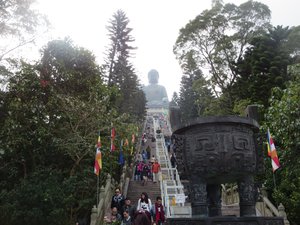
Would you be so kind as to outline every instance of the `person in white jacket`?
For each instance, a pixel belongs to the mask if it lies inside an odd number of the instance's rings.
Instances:
[[[141,195],[141,197],[138,201],[137,207],[137,211],[145,211],[145,212],[147,215],[150,221],[151,221],[151,212],[152,206],[151,199],[149,198],[147,193],[145,192],[144,191]]]

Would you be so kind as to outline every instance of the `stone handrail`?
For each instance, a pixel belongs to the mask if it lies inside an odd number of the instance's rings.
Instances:
[[[97,207],[95,206],[93,207],[91,215],[91,225],[99,225],[103,223],[103,219],[108,205],[110,205],[110,203],[113,193],[114,186],[115,186],[110,174],[107,175],[106,184],[104,188],[103,185],[100,189],[99,202]]]
[[[116,187],[120,187],[124,196],[126,197],[127,196],[128,188],[130,180],[133,175],[133,172],[131,166],[127,167],[126,163],[122,170],[122,173],[120,177],[120,182],[119,184],[112,179],[110,174],[107,175],[107,179],[105,183],[105,187],[102,186],[100,189],[99,201],[98,206],[94,205],[91,212],[91,220],[90,225],[100,225],[105,224],[103,220],[106,213],[110,210],[111,200],[114,193],[114,191]],[[137,140],[137,142],[136,146],[138,150],[139,152],[141,148],[141,140]],[[145,131],[146,122],[144,124],[144,129]]]
[[[114,189],[119,186],[123,191],[123,195],[126,196],[127,194],[128,187],[130,178],[127,176],[131,175],[128,167],[124,165],[122,174],[120,179],[120,183],[118,184],[112,179],[110,174],[107,175],[107,178],[105,183],[105,187],[102,186],[100,189],[99,202],[98,207],[94,206],[92,209],[91,217],[91,221],[90,225],[101,225],[103,224],[103,220],[105,215],[109,209],[111,204],[111,200],[114,193]]]

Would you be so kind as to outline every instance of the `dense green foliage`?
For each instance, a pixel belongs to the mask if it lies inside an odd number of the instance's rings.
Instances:
[[[77,218],[89,218],[90,210],[96,202],[96,177],[93,172],[95,153],[95,146],[99,130],[101,132],[103,157],[103,170],[101,174],[102,183],[107,173],[113,171],[114,178],[118,180],[118,153],[109,153],[111,122],[116,127],[117,133],[116,142],[117,148],[122,138],[130,138],[132,133],[136,133],[136,125],[127,123],[129,115],[118,112],[117,105],[110,102],[110,96],[119,95],[117,90],[106,86],[103,81],[103,77],[93,55],[89,51],[75,46],[68,40],[51,41],[42,51],[42,59],[34,65],[28,64],[23,62],[19,70],[11,77],[6,91],[2,91],[0,97],[0,110],[1,114],[0,123],[0,160],[1,164],[0,177],[0,196],[1,224],[74,224]],[[130,157],[129,149],[124,148],[124,153],[126,158]]]
[[[209,70],[211,87],[218,96],[220,92],[227,92],[227,107],[229,112],[233,105],[233,100],[231,94],[231,89],[236,80],[237,76],[236,65],[246,51],[249,42],[255,34],[269,27],[270,11],[268,7],[260,2],[250,1],[244,3],[239,6],[230,3],[223,5],[218,0],[211,10],[205,10],[193,20],[192,20],[181,30],[174,47],[174,51],[181,65],[186,63],[192,54],[197,68],[206,68]]]
[[[267,111],[265,123],[273,133],[276,143],[275,142],[281,165],[281,169],[276,172],[277,189],[272,191],[272,195],[277,203],[283,203],[288,213],[288,218],[295,224],[300,224],[300,218],[299,212],[300,206],[300,180],[299,176],[300,170],[300,158],[299,156],[300,148],[300,74],[299,72],[295,81],[289,83],[287,89],[274,88],[272,96],[270,100],[270,106]],[[271,177],[269,177],[270,181]]]
[[[196,94],[194,90],[193,89],[193,82],[196,80],[201,79],[202,75],[202,71],[197,69],[191,68],[185,68],[185,72],[181,79],[180,93],[179,101],[179,105],[181,109],[181,117],[183,121],[187,121],[188,119],[197,117],[198,113],[198,109],[196,103]],[[186,65],[190,65],[192,64],[188,64]]]
[[[251,42],[250,41],[251,47],[249,47],[243,57],[238,64],[237,68],[239,76],[238,75],[237,81],[234,85],[235,99],[248,99],[252,102],[268,106],[268,100],[271,95],[271,91],[272,87],[276,87],[285,88],[286,81],[290,80],[290,76],[287,71],[287,66],[293,62],[292,52],[296,49],[295,48],[291,49],[287,46],[291,46],[290,35],[295,28],[291,28],[278,26],[271,29],[267,32],[253,38]]]
[[[103,166],[100,178],[100,185],[104,184],[107,173],[111,173],[114,179],[118,180],[121,167],[118,163],[119,152],[110,153],[110,134],[112,123],[117,131],[115,143],[118,150],[122,139],[130,139],[132,134],[137,134],[137,120],[142,121],[145,110],[145,97],[142,91],[133,67],[129,62],[130,50],[135,49],[127,44],[135,40],[130,35],[131,28],[127,28],[128,20],[124,12],[117,11],[109,28],[113,51],[110,55],[109,82],[105,81],[105,68],[101,70],[97,64],[92,53],[82,48],[73,45],[70,40],[63,40],[51,41],[41,52],[41,59],[34,64],[30,64],[9,58],[11,67],[0,66],[1,78],[0,83],[7,86],[1,86],[0,99],[0,179],[0,220],[2,224],[75,224],[76,219],[84,219],[88,223],[91,207],[96,204],[96,177],[93,172],[95,153],[95,146],[99,130],[101,134]],[[1,21],[0,37],[8,37],[20,41],[16,46],[0,45],[0,60],[14,49],[25,44],[33,39],[37,27],[47,22],[43,17],[31,8],[33,0],[22,1],[6,1],[0,4],[1,14]],[[131,146],[123,146],[124,157],[128,163],[131,158]]]

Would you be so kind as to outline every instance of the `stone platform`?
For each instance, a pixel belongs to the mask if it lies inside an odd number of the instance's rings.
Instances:
[[[284,221],[283,218],[279,217],[233,217],[227,216],[229,217],[219,216],[221,217],[217,217],[195,218],[168,218],[166,224],[169,225],[284,225]]]

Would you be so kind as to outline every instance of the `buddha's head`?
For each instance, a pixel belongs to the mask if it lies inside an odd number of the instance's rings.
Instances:
[[[149,71],[148,74],[148,80],[150,84],[156,84],[158,83],[159,75],[158,71],[154,69],[153,69]]]

